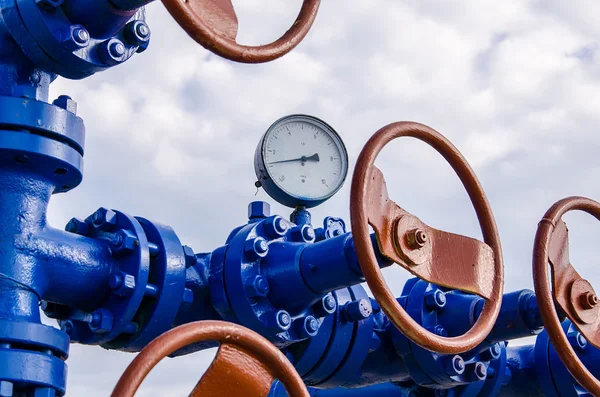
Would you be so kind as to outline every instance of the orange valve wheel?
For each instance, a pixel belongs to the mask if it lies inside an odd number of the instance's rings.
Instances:
[[[565,213],[575,210],[583,211],[600,220],[600,203],[584,197],[569,197],[557,202],[548,210],[539,224],[535,237],[533,255],[533,276],[538,305],[545,328],[552,343],[560,358],[571,374],[588,392],[595,396],[600,396],[600,382],[583,364],[572,347],[562,329],[560,316],[557,311],[555,304],[561,309],[585,338],[596,348],[600,348],[600,306],[598,298],[591,284],[580,276],[570,262],[569,255],[568,228],[561,218]],[[548,269],[548,263],[551,269],[551,278]]]
[[[232,4],[230,0],[161,0],[166,8],[183,29],[196,41],[204,47],[216,54],[233,61],[244,63],[262,63],[274,60],[288,53],[302,41],[310,29],[315,19],[321,0],[304,0],[299,15],[290,29],[278,40],[270,44],[259,46],[247,46],[236,43],[236,38],[238,30],[238,20]]]
[[[365,278],[375,298],[392,323],[404,334],[421,347],[442,354],[459,354],[474,348],[485,339],[493,327],[500,310],[503,292],[504,274],[501,246],[497,228],[491,208],[481,185],[474,172],[459,151],[440,133],[424,125],[410,122],[401,122],[391,124],[377,131],[366,144],[358,158],[352,181],[350,206],[352,231],[359,263]],[[477,214],[485,242],[431,228],[390,200],[382,172],[373,164],[384,146],[394,139],[405,136],[416,138],[425,142],[438,151],[451,165],[466,189]],[[471,329],[461,336],[445,337],[430,333],[410,317],[391,292],[382,275],[369,235],[369,224],[374,228],[380,253],[418,277],[434,284],[479,295],[486,300],[482,313]]]
[[[274,379],[279,379],[291,397],[310,397],[306,387],[293,366],[275,346],[258,334],[244,327],[231,323],[219,321],[200,321],[179,326],[161,335],[144,348],[124,372],[112,393],[111,397],[133,397],[146,376],[161,360],[177,350],[194,343],[205,341],[219,341],[220,345],[217,355],[209,368],[197,384],[190,395],[192,397],[266,397],[269,392]]]

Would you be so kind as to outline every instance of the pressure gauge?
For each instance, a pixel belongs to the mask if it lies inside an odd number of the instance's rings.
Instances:
[[[304,206],[309,208],[317,206],[331,197],[343,186],[348,170],[348,157],[344,143],[334,129],[320,119],[305,115],[290,115],[277,120],[264,134],[256,150],[255,157],[255,170],[260,184],[271,197],[283,205],[290,207]]]

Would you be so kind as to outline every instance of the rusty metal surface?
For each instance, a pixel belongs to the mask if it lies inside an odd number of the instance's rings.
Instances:
[[[555,303],[561,308],[576,327],[590,343],[596,347],[600,347],[600,309],[597,295],[589,282],[581,277],[571,264],[569,258],[568,229],[561,219],[564,214],[573,210],[585,211],[600,221],[600,204],[590,199],[582,197],[569,197],[555,203],[545,214],[537,229],[533,252],[533,278],[539,308],[545,328],[559,356],[574,378],[589,392],[600,397],[600,383],[582,363],[564,333]],[[550,263],[551,273],[547,270]]]
[[[458,354],[469,350],[482,342],[492,329],[500,309],[503,291],[504,271],[500,241],[494,217],[482,187],[466,160],[450,142],[435,130],[418,123],[402,122],[391,124],[379,130],[367,143],[358,158],[353,177],[350,202],[352,230],[359,262],[366,280],[377,301],[395,326],[408,337],[423,348],[443,354]],[[374,165],[375,160],[383,147],[392,140],[402,136],[414,137],[427,143],[439,152],[449,162],[466,188],[479,220],[485,243],[466,237],[441,231],[431,228],[390,200],[382,173]],[[443,337],[430,333],[413,320],[398,303],[384,280],[369,238],[369,224],[375,230],[380,251],[385,256],[419,277],[436,284],[478,294],[486,299],[483,312],[471,330],[459,337]]]
[[[377,234],[379,249],[384,256],[398,264],[419,278],[435,284],[476,294],[488,299],[492,297],[494,280],[494,255],[492,249],[486,244],[475,239],[442,231],[429,227],[413,215],[404,210],[389,198],[383,174],[377,167],[372,166],[369,181],[369,193],[367,207],[369,222]],[[422,244],[411,244],[411,234],[418,230],[427,237]]]
[[[233,61],[244,63],[262,63],[276,59],[288,53],[302,41],[310,29],[316,17],[321,0],[304,0],[299,14],[291,28],[280,38],[274,42],[266,45],[256,46],[249,46],[238,44],[236,40],[238,25],[238,20],[230,0],[161,0],[173,17],[188,34],[192,38],[204,47],[216,54]]]
[[[170,354],[190,344],[208,340],[217,341],[221,344],[215,360],[190,395],[208,397],[264,397],[268,395],[273,379],[279,379],[291,397],[310,397],[302,380],[292,365],[278,349],[263,337],[248,329],[232,323],[217,321],[199,321],[174,328],[157,338],[142,350],[124,372],[112,393],[111,397],[132,397],[150,371],[164,358]]]
[[[222,344],[220,347],[216,357],[207,371],[202,377],[190,395],[190,397],[212,397],[235,396],[262,397],[267,396],[274,378],[264,366],[250,354],[230,345]]]

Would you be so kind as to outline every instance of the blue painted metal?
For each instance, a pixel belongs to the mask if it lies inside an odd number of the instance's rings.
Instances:
[[[103,207],[84,220],[73,218],[63,231],[50,227],[45,218],[51,194],[68,192],[82,183],[85,130],[74,100],[64,95],[49,103],[49,85],[58,75],[79,79],[121,63],[146,48],[151,37],[142,7],[151,0],[0,0],[0,267],[0,396],[60,396],[66,393],[66,363],[69,341],[125,351],[138,351],[170,327],[198,320],[223,319],[244,325],[264,335],[285,352],[316,397],[379,395],[383,396],[588,396],[572,379],[560,361],[543,328],[534,293],[527,290],[506,293],[496,325],[483,344],[459,356],[443,356],[422,349],[396,330],[360,284],[364,281],[356,256],[353,239],[342,218],[327,217],[319,229],[313,229],[310,212],[298,206],[288,220],[270,213],[268,202],[254,202],[249,205],[248,222],[233,229],[222,247],[199,255],[181,242],[172,228]],[[429,330],[442,335],[456,336],[471,327],[483,307],[483,299],[411,278],[398,299],[412,317]],[[600,375],[600,354],[566,321],[563,328],[583,361],[594,374]],[[50,317],[59,320],[61,331],[41,324],[39,307]],[[513,347],[505,342],[529,336],[537,336],[534,346]],[[209,342],[188,347],[172,354],[177,356],[215,346]],[[271,396],[285,396],[280,385],[274,385]],[[389,260],[378,257],[381,268],[393,265]]]
[[[116,8],[107,1],[75,0],[58,1],[54,0],[2,0],[1,10],[5,26],[11,37],[37,68],[72,79],[81,79],[124,62],[133,56],[136,52],[140,52],[147,48],[150,38],[149,28],[145,24],[145,10],[136,8],[129,11],[123,11]],[[138,28],[145,25],[144,29]]]

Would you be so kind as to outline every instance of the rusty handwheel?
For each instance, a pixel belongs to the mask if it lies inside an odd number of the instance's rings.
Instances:
[[[421,124],[409,122],[392,123],[381,129],[372,136],[359,155],[352,180],[350,205],[352,231],[359,263],[365,278],[375,298],[392,323],[405,335],[423,348],[442,354],[457,354],[470,350],[482,342],[492,329],[500,309],[503,291],[504,273],[500,240],[493,214],[482,187],[470,166],[457,149],[444,137],[436,131]],[[439,152],[453,168],[466,188],[477,215],[485,242],[431,228],[390,200],[383,175],[374,163],[382,148],[391,141],[402,136],[414,137],[427,143]],[[418,277],[434,284],[479,295],[486,300],[482,313],[470,330],[462,335],[454,337],[439,336],[428,331],[411,318],[397,301],[387,285],[378,264],[369,233],[369,224],[374,228],[380,253]]]
[[[312,26],[320,4],[320,0],[304,0],[299,15],[290,29],[278,40],[270,44],[259,46],[247,46],[236,43],[236,38],[238,30],[238,21],[231,0],[161,0],[166,8],[183,29],[197,42],[214,53],[230,60],[243,63],[262,63],[276,59],[288,53],[302,41]]]
[[[203,341],[218,341],[220,345],[217,355],[190,395],[194,397],[266,397],[275,378],[279,379],[291,397],[310,397],[306,387],[293,366],[277,348],[261,336],[247,328],[231,323],[219,321],[200,321],[179,326],[161,335],[144,348],[124,372],[112,393],[111,397],[132,397],[150,371],[164,358],[170,354],[188,345]]]
[[[556,303],[586,339],[596,348],[600,348],[600,306],[598,298],[591,284],[580,276],[569,260],[568,230],[561,218],[565,213],[575,210],[583,211],[600,220],[600,203],[584,197],[569,197],[557,202],[548,210],[539,224],[535,237],[533,255],[533,276],[538,305],[545,328],[552,343],[560,358],[571,374],[588,392],[595,396],[600,396],[600,382],[583,364],[572,347],[562,328],[560,316],[556,310]],[[551,279],[548,270],[548,263],[552,272]]]

